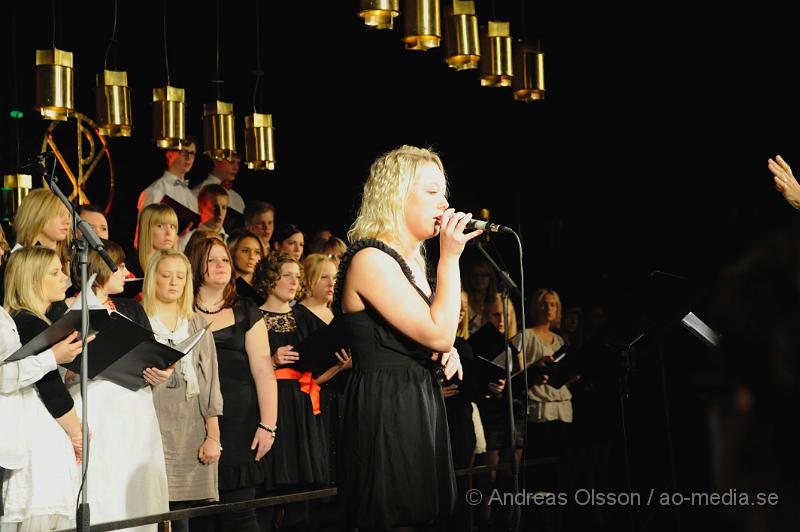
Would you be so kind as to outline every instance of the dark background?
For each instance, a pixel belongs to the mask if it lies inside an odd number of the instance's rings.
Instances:
[[[449,179],[452,205],[464,210],[491,209],[493,221],[516,228],[524,242],[527,292],[541,285],[556,288],[566,300],[611,307],[642,305],[640,285],[653,269],[671,272],[691,279],[699,315],[721,269],[774,228],[790,223],[796,215],[773,189],[765,161],[777,153],[800,165],[795,120],[797,115],[796,34],[784,14],[769,7],[721,8],[678,4],[625,7],[549,2],[477,2],[482,22],[493,14],[511,20],[512,35],[541,40],[546,59],[547,100],[531,104],[513,102],[510,90],[481,88],[475,71],[457,72],[445,66],[441,49],[423,53],[403,50],[401,15],[392,31],[367,31],[356,14],[357,2],[270,2],[261,2],[261,63],[265,73],[257,95],[258,111],[272,113],[276,129],[277,169],[271,172],[240,171],[235,185],[245,198],[261,198],[276,204],[278,224],[292,221],[308,231],[327,225],[342,236],[353,219],[370,162],[380,153],[402,144],[434,147],[442,156]],[[151,88],[165,85],[161,2],[119,1],[117,40],[107,65],[127,71],[133,97],[134,137],[110,140],[117,187],[109,218],[113,240],[132,240],[138,193],[162,173],[164,159],[151,141]],[[35,49],[52,47],[51,3],[16,2],[6,8],[1,54],[6,80],[0,87],[0,170],[13,172],[18,161],[39,153],[46,124],[33,109]],[[167,31],[171,85],[187,89],[187,131],[202,140],[202,105],[215,99],[216,3],[168,2]],[[685,368],[708,358],[706,349],[674,327],[661,344],[667,365],[679,486],[706,486],[710,483],[703,407],[697,404]],[[94,118],[94,75],[101,71],[113,20],[113,2],[56,2],[56,46],[74,52],[76,109]],[[227,1],[220,6],[222,100],[233,102],[237,121],[237,145],[242,152],[244,115],[251,114],[255,60],[255,2]],[[645,353],[629,399],[641,438],[632,448],[644,465],[636,469],[646,487],[666,482],[666,427],[662,416],[660,357]],[[513,278],[519,279],[518,259],[512,240],[493,238]],[[91,179],[90,198],[105,203],[107,169],[102,165]],[[211,166],[200,156],[189,176],[198,183]],[[9,119],[9,109],[24,110],[22,122]]]

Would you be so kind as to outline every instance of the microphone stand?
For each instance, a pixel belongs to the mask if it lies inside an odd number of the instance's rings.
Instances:
[[[509,445],[509,459],[512,464],[512,478],[515,501],[519,490],[519,463],[516,457],[516,438],[513,402],[513,392],[511,378],[513,364],[512,357],[512,351],[509,347],[509,325],[508,312],[509,292],[513,292],[522,302],[521,294],[516,284],[511,278],[492,258],[479,241],[476,247],[496,272],[500,281],[500,288],[503,311],[506,381],[506,386],[508,413],[508,422],[510,438]],[[514,530],[519,526],[521,509],[513,504],[513,514]],[[524,331],[522,346],[524,352]],[[525,361],[523,352],[523,371]],[[527,404],[527,390],[525,399]]]
[[[98,252],[113,272],[117,271],[117,266],[106,251],[102,242],[93,230],[90,225],[80,218],[73,205],[63,193],[57,185],[58,179],[55,174],[56,162],[54,158],[48,182],[50,189],[64,204],[72,216],[73,228],[80,229],[81,237],[76,230],[73,243],[77,251],[77,259],[80,267],[81,283],[80,297],[81,301],[81,334],[82,342],[80,384],[82,403],[82,451],[81,498],[76,514],[76,531],[81,532],[90,532],[90,509],[87,500],[88,485],[86,481],[87,477],[89,449],[88,406],[88,360],[89,356],[87,339],[90,329],[87,291],[93,289],[87,285],[88,281],[87,265],[89,248],[93,249]]]

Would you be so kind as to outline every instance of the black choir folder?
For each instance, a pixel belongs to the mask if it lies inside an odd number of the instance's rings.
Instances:
[[[89,365],[88,378],[92,379],[99,376],[131,390],[135,391],[147,385],[142,372],[147,368],[153,367],[165,369],[176,362],[187,353],[197,344],[208,329],[209,325],[195,333],[182,342],[172,347],[159,343],[152,333],[117,312],[108,313],[105,309],[94,309],[90,311],[91,331],[97,335],[89,347]],[[70,310],[61,318],[29,342],[8,359],[14,360],[39,353],[51,347],[80,327],[80,310]],[[73,361],[61,366],[80,374],[82,356],[78,355]]]
[[[117,296],[115,294],[114,298],[119,297],[129,299],[135,299],[139,294],[143,292],[143,282],[144,278],[143,277],[139,278],[127,278],[124,285],[123,292]]]
[[[497,329],[490,324],[486,324],[467,340],[476,352],[475,361],[471,364],[469,373],[465,372],[465,386],[478,393],[485,393],[490,382],[495,382],[506,377],[505,364],[505,353],[502,348],[504,337]],[[516,335],[509,340],[509,345],[512,349],[512,359],[515,369],[511,376],[513,389],[524,389],[526,371],[529,386],[533,385],[536,379],[544,375],[548,376],[547,384],[559,389],[576,372],[569,365],[568,346],[563,346],[552,355],[552,360],[543,365],[527,364],[525,369],[519,369],[515,354],[521,350],[523,338],[521,333]],[[498,351],[488,351],[497,347],[500,353],[490,359],[480,355]]]
[[[485,395],[488,391],[488,384],[506,378],[505,361],[505,352],[502,348],[506,338],[496,327],[487,323],[467,339],[467,342],[472,348],[476,355],[473,361],[469,363],[464,372],[464,382],[461,386],[476,394]],[[518,334],[509,339],[509,345],[512,349],[512,362],[516,365],[516,353],[521,349],[522,335]]]
[[[345,347],[347,343],[341,321],[335,317],[328,326],[319,328],[314,331],[298,344],[291,349],[299,353],[299,360],[290,366],[299,371],[310,371],[314,377],[317,377],[339,362],[335,354]]]
[[[201,219],[199,214],[170,196],[164,195],[159,203],[167,205],[174,210],[178,219],[178,235],[183,235],[186,231],[197,228],[200,224]]]

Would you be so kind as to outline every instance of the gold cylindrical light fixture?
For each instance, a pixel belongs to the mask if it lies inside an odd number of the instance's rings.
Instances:
[[[4,186],[2,190],[2,196],[3,218],[13,220],[22,201],[32,189],[32,176],[27,174],[9,174],[4,176]]]
[[[55,48],[51,49],[36,50],[35,109],[40,111],[42,117],[51,120],[66,121],[72,114],[74,110],[74,81],[73,56],[72,52]]]
[[[204,153],[214,160],[231,160],[236,151],[235,140],[233,107],[232,103],[217,100],[212,103],[204,105],[203,129],[204,133]]]
[[[182,149],[185,137],[185,89],[168,86],[153,89],[153,117],[154,139],[158,148],[175,150]]]
[[[245,161],[248,168],[256,170],[275,170],[274,129],[271,114],[255,113],[245,118]]]
[[[525,43],[515,45],[514,56],[514,70],[515,74],[512,85],[515,100],[528,102],[545,99],[544,63],[544,55],[538,47]]]
[[[512,41],[510,31],[510,23],[501,21],[489,21],[487,27],[481,29],[481,47],[483,54],[480,63],[480,77],[482,86],[495,87],[511,87],[514,75],[512,55]]]
[[[453,0],[453,5],[447,7],[444,27],[445,61],[449,66],[458,70],[473,69],[478,68],[480,57],[480,50],[478,26],[478,21],[475,11],[475,5],[474,1]]]
[[[405,0],[404,5],[405,33],[403,40],[406,44],[406,49],[426,51],[439,46],[441,38],[440,5],[438,0]]]
[[[399,0],[360,0],[360,4],[359,17],[363,18],[366,25],[372,29],[393,29],[393,19],[399,15]]]
[[[132,132],[131,96],[127,81],[127,72],[121,71],[104,70],[102,74],[97,75],[96,99],[97,123],[100,134],[111,137],[130,137]]]

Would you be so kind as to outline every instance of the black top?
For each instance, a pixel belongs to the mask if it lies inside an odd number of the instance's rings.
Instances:
[[[73,408],[74,402],[67,389],[65,384],[60,375],[57,368],[44,375],[36,384],[41,398],[49,413],[55,418],[63,416]],[[23,345],[30,341],[50,326],[39,317],[27,311],[23,311],[13,316],[19,334],[20,340]]]
[[[225,409],[224,415],[220,417],[221,444],[224,451],[219,463],[219,488],[225,490],[256,486],[264,481],[264,469],[255,459],[255,451],[249,448],[260,419],[257,391],[250,367],[248,355],[245,346],[246,333],[261,320],[261,315],[257,307],[249,299],[241,298],[233,308],[235,320],[234,325],[212,332],[217,352],[220,387]]]
[[[256,303],[256,306],[260,306],[264,304],[265,299],[248,283],[241,277],[237,277],[236,282],[236,292],[239,297],[245,297]]]

